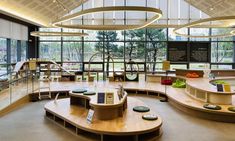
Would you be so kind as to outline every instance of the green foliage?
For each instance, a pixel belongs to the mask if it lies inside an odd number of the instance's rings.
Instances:
[[[133,42],[136,41],[144,41],[145,39],[145,30],[141,29],[142,30],[129,30],[124,33],[125,32],[122,32],[123,36],[125,34],[127,39],[129,39],[127,40],[131,42],[126,42],[126,56],[128,60],[129,58],[129,61],[133,60],[135,58],[144,58],[145,54],[145,43],[143,42]]]
[[[113,31],[106,31],[108,32],[99,31],[98,33],[97,31],[97,35],[96,38],[101,42],[96,43],[95,45],[96,51],[103,53],[102,52],[104,51],[106,55],[111,55],[111,54],[115,56],[117,53],[118,55],[118,45],[113,43],[113,42],[118,40],[117,37],[117,33]]]
[[[223,80],[216,80],[211,83],[215,84],[229,84],[229,83]]]
[[[166,43],[164,42],[160,42],[158,41],[162,41],[166,40],[166,35],[164,31],[164,29],[148,29],[147,36],[148,40],[150,41],[150,45],[149,45],[147,54],[147,58],[146,58],[148,62],[153,62],[152,71],[153,72],[155,72],[156,68],[156,64],[157,60],[162,61],[165,59],[166,53]]]
[[[105,56],[107,56],[106,73],[107,76],[109,76],[109,67],[110,57],[108,56],[113,56],[117,55],[119,50],[118,49],[118,45],[113,43],[113,41],[117,41],[118,40],[117,37],[117,33],[113,31],[109,31],[103,32],[104,31],[100,31],[96,33],[98,34],[97,35],[96,38],[101,42],[96,43],[95,45],[95,49],[99,52],[103,53],[104,51]]]
[[[177,79],[172,85],[172,87],[177,88],[186,88],[186,84],[184,80]]]
[[[219,42],[217,45],[217,43],[215,44],[211,44],[213,45],[212,48],[212,60],[214,60],[214,62],[221,63],[230,63],[234,60],[232,60],[233,56],[233,42]]]

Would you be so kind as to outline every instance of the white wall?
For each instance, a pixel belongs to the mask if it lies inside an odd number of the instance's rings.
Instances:
[[[9,38],[19,40],[23,40],[27,41],[28,39],[28,27],[23,25],[22,25],[9,21],[0,18],[0,37],[5,38]]]

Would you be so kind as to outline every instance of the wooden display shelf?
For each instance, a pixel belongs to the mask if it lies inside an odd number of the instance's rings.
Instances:
[[[234,91],[230,92],[218,92],[216,88],[216,86],[214,86],[211,84],[209,79],[205,78],[188,78],[186,82],[186,87],[185,92],[190,96],[193,98],[198,100],[204,102],[215,104],[228,105],[232,105],[232,95],[235,95],[235,93]]]
[[[176,74],[166,74],[168,75],[164,74],[147,74],[146,77],[146,82],[154,82],[161,83],[161,81],[167,79],[172,79],[170,80],[175,81],[177,79],[181,79],[185,80],[185,77],[179,76],[174,75]]]
[[[113,89],[114,90],[109,89],[109,92],[113,92],[114,102],[113,104],[103,104],[97,103],[97,94],[93,95],[84,95],[81,93],[72,93],[74,92],[70,91],[70,104],[73,105],[78,105],[83,107],[87,109],[91,109],[90,108],[94,110],[94,115],[97,119],[104,120],[109,120],[114,119],[118,117],[122,117],[127,107],[127,93],[125,92],[122,99],[119,100],[117,92],[117,90]]]
[[[86,117],[89,109],[80,106],[70,105],[69,97],[65,99],[60,99],[55,103],[52,101],[46,104],[45,107],[46,113],[46,117],[61,126],[67,129],[71,132],[76,134],[80,137],[89,141],[107,141],[111,140],[118,141],[120,140],[125,141],[148,141],[157,139],[162,133],[161,127],[162,125],[162,120],[160,117],[156,120],[152,121],[143,120],[142,117],[143,114],[152,113],[151,111],[146,113],[140,113],[132,111],[133,107],[141,105],[145,105],[143,102],[135,98],[128,98],[128,104],[127,109],[124,113],[122,117],[120,117],[110,120],[100,120],[94,117],[94,119],[91,124],[86,121]]]

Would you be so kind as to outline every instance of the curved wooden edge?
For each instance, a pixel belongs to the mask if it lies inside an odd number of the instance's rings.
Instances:
[[[104,135],[122,136],[135,135],[139,135],[146,134],[152,132],[160,130],[159,135],[159,137],[162,133],[162,128],[161,130],[162,125],[162,121],[161,117],[158,117],[158,120],[155,121],[157,126],[152,127],[148,129],[149,128],[142,130],[128,131],[118,131],[118,132],[114,130],[115,131],[103,131],[95,130],[98,128],[87,128],[91,126],[86,127],[83,125],[79,125],[78,123],[80,122],[76,122],[79,120],[72,120],[70,119],[75,119],[74,117],[70,118],[69,117],[66,113],[63,113],[63,110],[61,110],[62,114],[58,114],[58,111],[55,110],[54,107],[50,108],[50,104],[52,104],[54,105],[53,101],[49,102],[44,106],[44,108],[47,115],[47,111],[48,112],[54,116],[58,117],[66,122],[68,122],[72,124],[78,128],[88,132]],[[139,119],[144,122],[146,122],[141,118],[141,113],[140,115],[138,114],[139,113],[135,114],[140,116],[140,118]],[[81,108],[85,110],[84,111],[86,114],[88,111],[88,109]],[[85,115],[81,115],[84,119],[84,121],[86,121],[86,117],[83,116]],[[62,99],[58,100],[58,103],[63,100],[67,100],[65,99]],[[116,121],[110,120],[112,121],[106,121],[109,122],[118,122]],[[120,122],[124,122],[122,120],[116,119]],[[131,107],[129,104],[128,108],[129,106]],[[130,108],[129,112],[130,110],[132,111]],[[134,99],[133,97],[132,99]],[[56,104],[55,106],[57,106]],[[58,106],[57,108],[59,108]],[[94,124],[93,126],[95,126]],[[56,111],[53,111],[54,110]]]
[[[197,79],[198,82],[195,82],[191,79],[192,80],[186,79],[186,85],[190,85],[189,86],[194,88],[195,89],[200,90],[206,92],[217,94],[224,95],[235,95],[235,92],[221,92],[215,91],[218,89],[211,89],[211,87],[215,87],[210,83],[209,78],[208,80],[204,78],[196,78],[195,80]],[[203,80],[207,80],[207,82],[203,82]],[[213,79],[216,80],[218,79]],[[199,86],[197,85],[200,84]]]
[[[78,97],[86,99],[90,101],[89,103],[91,107],[96,108],[110,108],[119,107],[123,105],[127,98],[127,93],[125,92],[122,99],[117,102],[119,103],[109,104],[103,104],[97,103],[97,94],[93,95],[84,95],[81,93],[82,94],[77,93],[73,93],[72,91],[69,92],[70,98],[71,96],[74,97]],[[114,100],[117,96],[117,92],[114,92]]]
[[[209,120],[217,121],[222,122],[235,123],[235,117],[234,113],[233,115],[222,114],[217,112],[217,114],[215,111],[209,110],[206,111],[191,107],[185,105],[173,99],[169,98],[169,103],[173,106],[177,108],[177,109],[186,113],[192,116],[193,116]]]
[[[159,91],[151,89],[151,90],[146,89],[134,88],[125,88],[124,86],[124,89],[128,91],[128,90],[135,91],[136,91],[137,94],[139,90],[140,91],[144,91],[148,93],[149,92],[159,93],[163,95],[165,95],[169,98],[167,99],[171,99],[171,100],[176,102],[182,106],[187,107],[185,108],[191,109],[195,111],[211,113],[215,115],[219,114],[221,115],[230,116],[232,116],[230,115],[235,116],[235,112],[232,112],[226,109],[230,106],[233,106],[231,105],[222,105],[223,109],[224,110],[216,111],[203,108],[203,105],[207,103],[205,102],[200,102],[199,101],[200,105],[199,104],[196,106],[189,105],[184,103],[185,102],[182,102],[177,99],[176,99],[172,96],[171,95],[171,91],[166,93],[163,91]],[[190,97],[193,101],[194,99]],[[167,90],[169,88],[168,86]],[[174,89],[176,88],[171,88]],[[177,88],[180,89],[182,88]],[[184,92],[183,90],[182,92]]]
[[[144,92],[148,95],[154,95],[152,94],[147,94],[150,93],[156,93],[161,94],[157,96],[164,95],[168,97],[168,98],[175,99],[175,98],[171,96],[171,93],[173,92],[167,92],[167,95],[165,92],[165,89],[156,89],[156,87],[150,88],[143,88],[145,87],[141,88],[142,87],[133,88],[133,86],[129,87],[124,85],[124,89],[127,91],[135,91],[131,94],[137,94],[139,91],[139,93]],[[234,105],[221,105],[223,109],[223,110],[218,111],[214,111],[206,109],[203,108],[203,104],[207,103],[205,102],[197,102],[200,103],[199,105],[195,106],[191,105],[191,103],[189,104],[183,104],[188,102],[181,102],[179,97],[179,99],[176,99],[176,101],[180,102],[185,106],[188,108],[194,109],[195,110],[202,111],[211,112],[215,114],[220,114],[231,115],[235,115],[235,113],[232,112],[227,110],[228,107],[230,106],[230,107]],[[183,93],[187,96],[189,97],[184,91],[184,89],[178,88],[182,90],[181,92],[175,92],[178,93]],[[167,86],[167,91],[171,88],[171,86]],[[190,97],[190,100],[194,101],[198,101],[194,99]],[[177,88],[173,88],[171,89],[177,90]],[[57,90],[55,90],[55,92],[60,92]],[[70,91],[68,90],[67,90],[68,92]],[[52,92],[54,92],[53,90]]]
[[[235,95],[235,92],[219,92],[215,90],[217,89],[214,89],[210,88],[214,86],[210,83],[212,81],[207,78],[187,78],[183,76],[177,75],[167,75],[167,76],[164,74],[156,74],[152,75],[148,74],[147,76],[154,77],[163,77],[174,78],[178,79],[177,78],[185,80],[186,84],[187,85],[188,85],[193,88],[199,90],[206,92],[218,94],[225,95]],[[213,81],[217,80],[221,80],[232,79],[232,77],[223,77],[225,78],[220,78],[212,80]],[[195,70],[190,70],[193,71]],[[199,85],[201,86],[198,86]]]
[[[151,83],[147,82],[143,84],[131,82],[124,82],[123,85],[125,90],[130,90],[135,92],[132,93],[137,94],[137,90],[138,91],[141,93],[148,95],[155,95],[160,96],[159,94],[167,96],[170,99],[172,99],[181,103],[181,106],[183,106],[189,109],[200,112],[207,112],[215,115],[234,116],[235,114],[235,113],[227,110],[227,108],[233,106],[233,105],[220,105],[222,108],[222,110],[216,111],[210,110],[203,108],[203,105],[207,103],[205,102],[201,102],[193,99],[187,95],[184,91],[184,89],[176,88],[172,88],[171,86],[167,86],[166,89],[167,89],[167,93],[165,95],[165,86],[158,83]],[[118,83],[112,82],[109,84],[115,87],[120,83]],[[183,95],[182,99],[180,95],[181,94]],[[176,93],[174,94],[172,96],[172,93]],[[233,95],[233,100],[234,100],[234,96]],[[58,92],[58,90],[55,91]],[[234,105],[234,101],[233,102]]]
[[[222,111],[212,110],[203,108],[203,105],[207,103],[205,103],[203,104],[202,102],[200,106],[202,107],[191,106],[179,101],[172,97],[168,95],[168,99],[179,105],[181,105],[181,107],[186,107],[184,108],[190,109],[194,111],[209,113],[213,114],[214,115],[225,115],[226,117],[229,116],[234,116],[235,118],[235,112],[232,112],[227,110],[226,112]],[[228,106],[222,108],[225,109],[223,110],[227,109]]]

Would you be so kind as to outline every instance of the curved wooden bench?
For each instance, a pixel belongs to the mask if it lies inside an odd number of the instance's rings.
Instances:
[[[162,125],[162,120],[160,117],[156,120],[151,121],[143,120],[141,116],[147,113],[143,113],[133,112],[132,108],[139,105],[145,105],[143,102],[135,98],[130,98],[129,96],[128,101],[128,109],[124,112],[123,117],[116,118],[111,120],[102,120],[95,118],[92,124],[87,122],[86,117],[88,113],[88,109],[83,107],[79,106],[70,105],[70,101],[69,98],[61,99],[56,102],[56,105],[54,102],[50,102],[45,105],[46,115],[47,117],[62,126],[77,134],[81,137],[86,140],[102,140],[100,141],[116,139],[115,140],[141,141],[145,141],[156,140],[162,133],[161,127]],[[149,113],[154,114],[150,111]]]
[[[170,86],[166,86],[166,93],[165,90],[165,86],[158,83],[152,83],[146,82],[142,83],[134,82],[123,82],[123,87],[124,85],[125,90],[129,91],[135,94],[141,93],[147,95],[155,95],[159,97],[166,96],[167,96],[170,103],[171,104],[177,108],[194,116],[197,116],[212,120],[227,122],[235,122],[235,113],[228,110],[227,108],[231,106],[235,105],[235,103],[231,105],[219,105],[223,108],[221,110],[215,111],[210,110],[203,108],[203,105],[207,102],[199,101],[189,96],[188,95],[185,91],[185,89],[179,88],[174,88]],[[59,82],[60,83],[56,82],[55,83],[51,82],[51,86],[52,86],[51,90],[57,92],[61,90],[63,90],[69,92],[69,90],[74,89],[78,86],[91,87],[93,86],[93,83],[73,82],[65,82],[67,83]],[[113,82],[109,82],[109,87],[114,87],[112,88],[118,87],[119,83]],[[97,84],[99,88],[100,89],[104,89],[104,85],[106,85],[106,84],[102,82],[98,82]],[[233,95],[233,102],[235,102],[235,97]]]

